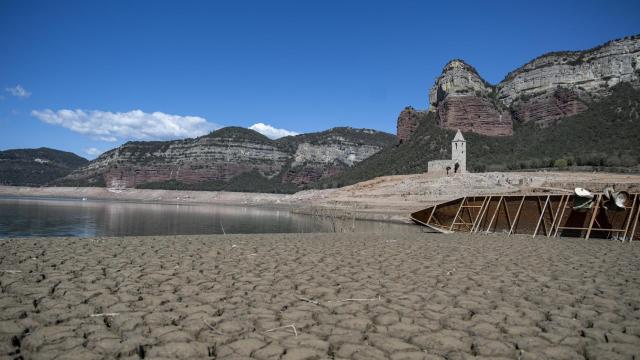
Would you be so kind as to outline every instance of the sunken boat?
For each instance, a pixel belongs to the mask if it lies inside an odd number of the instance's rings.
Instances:
[[[574,192],[519,195],[495,195],[467,196],[425,208],[409,215],[413,222],[443,233],[465,232],[470,233],[483,233],[528,234],[533,236],[599,238],[627,241],[640,240],[638,225],[640,212],[640,195],[636,193],[632,194],[622,191],[617,192],[610,188],[601,193],[594,193],[577,187]]]

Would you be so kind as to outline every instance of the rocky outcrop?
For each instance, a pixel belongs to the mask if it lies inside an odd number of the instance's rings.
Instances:
[[[397,121],[397,136],[398,144],[405,142],[411,137],[418,127],[419,123],[420,115],[421,111],[416,110],[412,107],[408,106],[399,114]]]
[[[459,59],[455,59],[447,63],[443,69],[442,73],[437,79],[429,94],[429,102],[431,107],[437,107],[447,96],[463,96],[476,95],[478,96],[487,95],[493,91],[491,85],[481,78],[476,69]]]
[[[66,177],[62,183],[74,182],[103,183],[108,187],[135,187],[143,184],[173,181],[178,183],[189,184],[208,183],[217,184],[231,181],[239,175],[251,172],[266,180],[302,185],[326,176],[330,176],[370,156],[395,140],[392,135],[369,130],[338,128],[321,133],[295,136],[272,140],[252,130],[229,126],[198,138],[163,142],[130,142],[103,154],[95,160]]]
[[[549,126],[559,119],[581,113],[587,109],[589,103],[610,94],[611,87],[621,82],[628,83],[636,87],[640,86],[640,34],[606,43],[595,48],[583,51],[552,52],[539,57],[510,73],[498,84],[494,86],[484,81],[473,67],[460,60],[452,60],[445,66],[441,75],[436,81],[429,94],[430,111],[436,112],[438,124],[444,128],[457,129],[488,135],[512,135],[513,121],[524,123],[533,122],[542,126]]]
[[[553,52],[539,57],[510,73],[506,77],[497,87],[500,100],[507,106],[511,106],[515,118],[523,122],[533,121],[544,126],[559,118],[574,115],[586,110],[587,103],[609,95],[611,87],[622,82],[630,83],[635,86],[640,85],[640,35],[612,41],[592,49],[581,51]]]
[[[467,132],[473,132],[485,135],[494,136],[504,136],[513,134],[513,125],[510,113],[506,110],[502,109],[486,97],[470,95],[463,96],[449,96],[439,103],[437,109],[437,115],[438,123],[441,127],[452,130],[457,129]]]
[[[289,169],[284,176],[283,181],[299,185],[305,185],[319,180],[326,177],[332,177],[373,155],[389,144],[393,143],[395,139],[387,134],[367,129],[335,128],[328,131],[314,134],[304,134],[294,138],[298,143]]]
[[[512,121],[510,113],[500,102],[496,100],[494,88],[483,79],[479,75],[475,69],[461,60],[452,60],[445,66],[441,75],[436,81],[429,94],[430,110],[436,112],[438,124],[443,128],[456,129],[467,132],[474,132],[486,135],[511,135],[513,131]]]
[[[585,102],[578,96],[576,92],[562,88],[556,88],[555,90],[551,90],[534,97],[528,98],[522,98],[512,102],[511,107],[514,118],[521,123],[534,122],[544,127],[551,125],[557,120],[566,117],[578,114],[584,111],[588,108]]]
[[[539,57],[510,73],[497,86],[500,99],[508,106],[521,97],[535,97],[555,90],[559,87],[573,90],[580,97],[586,99],[605,96],[610,93],[609,88],[621,82],[638,84],[640,68],[640,35],[629,37],[608,42],[595,48],[583,51],[569,51],[548,53]]]

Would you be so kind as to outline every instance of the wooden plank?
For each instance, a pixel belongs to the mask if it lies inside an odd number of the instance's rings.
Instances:
[[[599,207],[602,196],[602,193],[597,196],[596,204],[595,202],[592,214],[587,230],[587,232],[585,236],[585,240],[589,239],[593,226],[595,220],[599,210]]]
[[[507,224],[510,230],[511,226],[511,221],[509,211],[508,212],[507,200],[504,200],[503,203],[503,205],[505,212],[507,220]]]
[[[473,220],[474,220],[473,216],[471,212],[472,211],[468,209],[470,208],[466,208],[466,209],[469,219],[470,223],[465,223],[470,233],[471,228],[470,225],[473,225]],[[461,218],[463,221],[465,220]]]
[[[471,227],[471,232],[475,232],[478,226],[479,226],[479,222],[478,221],[480,217],[483,212],[484,207],[487,200],[487,197],[483,197],[483,201],[481,206],[475,219],[473,222],[472,229]]]
[[[634,199],[632,203],[628,217],[626,222],[625,229],[623,236],[622,241],[625,241],[627,236],[628,230],[630,226],[632,218],[633,218],[635,206],[637,201],[638,195],[639,194],[635,194]]]
[[[426,223],[428,225],[430,222],[438,205],[439,204],[435,204],[432,209],[431,213]]]
[[[557,236],[559,229],[560,224],[561,226],[562,220],[562,219],[566,210],[568,203],[571,197],[569,196],[571,195],[567,195],[565,200],[564,205],[562,208],[562,211],[559,216],[557,226],[556,224],[556,229],[554,233],[554,237],[558,237]]]
[[[449,231],[452,231],[456,221],[459,215],[463,205],[464,205],[466,199],[466,195],[462,200],[460,206],[457,211],[456,214],[453,219],[451,225],[449,229]]]
[[[542,207],[540,216],[536,227],[533,235],[531,236],[534,237],[538,234],[537,233],[544,216],[546,207],[549,201],[550,196],[547,196],[544,206]],[[538,203],[540,207],[540,201],[538,197]]]
[[[603,228],[602,228],[593,228],[592,231],[603,231],[620,232],[624,232],[624,229]],[[561,227],[561,229],[572,230],[588,230],[588,228],[586,227]]]
[[[493,215],[485,232],[489,233],[492,224],[494,221],[500,208],[501,203],[503,200],[504,196],[500,196],[498,203],[496,206],[496,210],[495,210]]]
[[[556,210],[555,215],[553,214],[552,221],[550,228],[550,230],[547,236],[548,237],[550,237],[554,230],[554,226],[556,226],[556,221],[557,217],[556,215],[559,215],[560,211],[565,195],[561,195],[560,200],[558,204],[558,206]]]
[[[419,220],[415,218],[411,217],[411,219],[418,223],[419,223],[428,227],[441,233],[446,233],[444,234],[452,233],[448,231],[448,230],[437,227],[438,226],[428,224]]]
[[[550,194],[545,201],[545,209],[543,209],[542,226],[543,227],[544,235],[548,234],[547,233],[546,214],[546,210],[551,207],[551,200]]]
[[[508,236],[510,236],[513,232],[517,224],[521,210],[526,198],[526,196],[522,196],[522,199],[518,208],[515,216],[514,221],[510,229]]]
[[[631,233],[630,232],[629,242],[633,241],[634,236],[635,234],[636,228],[638,221],[640,213],[640,205],[639,203],[638,208],[636,211],[636,214],[633,227]]]

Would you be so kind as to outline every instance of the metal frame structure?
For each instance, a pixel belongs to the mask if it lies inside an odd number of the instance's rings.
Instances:
[[[504,233],[509,236],[513,234],[528,234],[536,236],[556,237],[560,236],[581,237],[588,239],[592,237],[615,239],[624,241],[640,240],[640,234],[637,234],[640,215],[640,193],[631,194],[623,208],[610,209],[603,193],[595,194],[591,207],[586,209],[576,208],[574,203],[576,196],[572,194],[548,194],[467,196],[429,207],[411,214],[411,219],[416,223],[443,233],[463,232],[472,233]]]

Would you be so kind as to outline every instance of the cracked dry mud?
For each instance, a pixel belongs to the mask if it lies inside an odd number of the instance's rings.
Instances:
[[[264,359],[584,359],[639,359],[640,348],[640,244],[592,240],[486,236],[419,234],[396,236],[392,234],[291,234],[80,239],[65,238],[0,240],[0,359],[137,359],[141,358]]]

